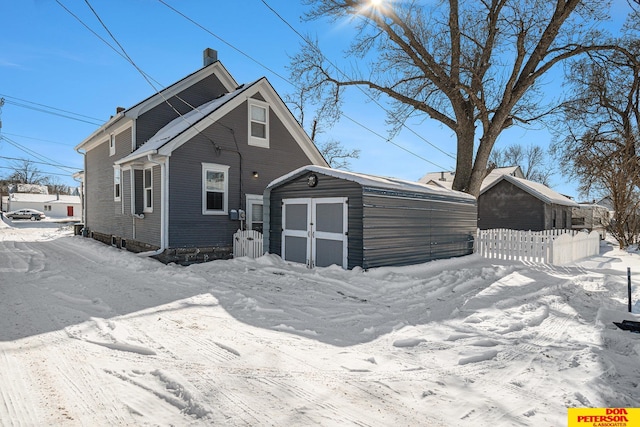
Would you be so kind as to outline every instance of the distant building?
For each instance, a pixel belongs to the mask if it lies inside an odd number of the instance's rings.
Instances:
[[[572,209],[572,228],[578,230],[597,231],[600,235],[601,239],[606,239],[606,229],[611,220],[611,215],[608,207],[593,203],[582,203]]]
[[[482,229],[503,228],[522,230],[540,231],[550,229],[572,229],[572,209],[579,207],[576,202],[540,183],[525,179],[522,170],[517,166],[493,169],[483,181],[478,199],[478,227]],[[424,175],[418,182],[451,189],[455,172],[435,172]]]
[[[78,219],[82,217],[82,204],[79,196],[38,194],[22,193],[11,193],[7,198],[6,203],[7,211],[13,211],[21,209],[35,209],[42,212],[47,216],[53,218],[76,218]]]

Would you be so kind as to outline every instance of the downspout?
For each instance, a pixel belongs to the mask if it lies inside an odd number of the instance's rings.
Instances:
[[[270,230],[271,226],[270,221],[271,217],[270,210],[271,212],[270,202],[271,188],[267,187],[263,193],[263,252],[261,255],[268,253],[270,248]],[[284,256],[284,254],[281,255]]]
[[[161,170],[161,200],[160,204],[161,208],[160,217],[161,225],[160,229],[161,233],[160,238],[160,248],[155,251],[144,252],[139,254],[141,256],[156,256],[162,254],[168,246],[167,242],[168,230],[168,223],[167,219],[168,213],[168,199],[167,158],[164,162],[160,162],[152,158],[153,154],[147,154],[147,162],[160,166]]]
[[[81,194],[80,194],[82,206],[82,222],[84,225],[85,230],[87,226],[86,219],[86,195],[85,193],[86,189],[86,185],[85,185],[87,177],[86,156],[86,152],[81,152],[79,148],[76,148],[76,152],[82,156],[83,156],[84,175],[84,179],[80,180],[81,186]]]

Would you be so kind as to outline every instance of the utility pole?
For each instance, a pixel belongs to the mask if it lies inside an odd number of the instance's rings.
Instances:
[[[3,201],[3,197],[5,196],[4,186],[6,186],[4,184],[0,184],[0,219],[5,208]],[[3,107],[5,103],[5,99],[2,97],[0,97],[0,142],[2,139],[2,107]],[[8,196],[8,192],[7,190],[7,194]]]

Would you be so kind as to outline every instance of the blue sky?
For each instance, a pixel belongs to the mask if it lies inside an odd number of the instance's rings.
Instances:
[[[6,139],[0,140],[0,177],[7,175],[16,159],[32,159],[45,175],[53,174],[62,184],[75,185],[69,171],[83,169],[82,158],[73,148],[114,114],[117,106],[130,107],[156,92],[135,68],[86,28],[58,3],[60,2],[94,31],[115,46],[113,41],[83,0],[0,0],[0,95],[6,101],[1,110],[2,134]],[[202,67],[202,50],[209,47],[217,50],[219,59],[239,83],[251,82],[265,75],[282,97],[295,90],[287,81],[289,57],[298,51],[301,40],[262,0],[219,1],[199,0],[164,0],[204,27],[205,31],[156,0],[89,0],[90,4],[139,68],[159,82],[155,88],[169,85]],[[346,115],[360,124],[344,118],[322,137],[337,139],[347,148],[361,149],[360,159],[352,161],[352,171],[416,180],[428,172],[454,168],[455,140],[450,131],[431,119],[408,122],[409,128],[421,137],[406,129],[393,139],[394,145],[384,140],[388,133],[383,110],[365,99],[356,89],[349,93],[344,109]],[[300,20],[307,8],[292,0],[264,0],[300,32],[318,38],[326,56],[337,63],[342,60],[341,48],[354,30],[349,23],[307,22]],[[530,129],[512,128],[500,137],[498,145],[535,143],[546,147],[552,139],[538,126]],[[574,197],[576,185],[557,174],[552,181],[556,190]],[[615,0],[614,15],[619,19],[626,14],[625,0]],[[72,167],[67,169],[44,164],[51,163]],[[433,148],[425,139],[440,149]]]

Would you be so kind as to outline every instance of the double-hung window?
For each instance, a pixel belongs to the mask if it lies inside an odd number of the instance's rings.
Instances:
[[[120,201],[121,199],[121,170],[119,167],[115,167],[114,170],[114,201]]]
[[[153,177],[152,168],[145,168],[143,175],[143,182],[144,192],[143,201],[144,205],[143,212],[153,212]]]
[[[204,215],[220,215],[227,214],[228,210],[228,204],[229,166],[207,163],[202,163],[202,211]]]
[[[249,145],[251,145],[265,148],[269,148],[269,107],[267,103],[253,99],[248,100],[249,112]]]

